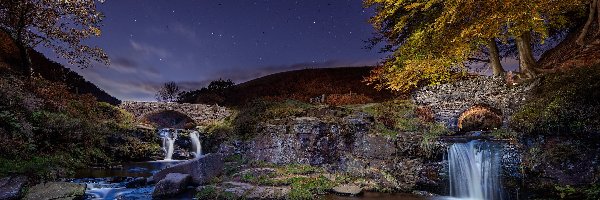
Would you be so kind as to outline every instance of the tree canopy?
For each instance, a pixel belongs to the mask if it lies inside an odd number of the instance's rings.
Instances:
[[[531,47],[532,36],[543,40],[549,36],[549,30],[562,27],[568,22],[566,14],[570,11],[581,9],[584,4],[583,0],[564,1],[546,0],[538,0],[534,1],[522,0],[495,1],[490,0],[365,0],[365,6],[375,8],[376,13],[370,20],[377,32],[374,42],[386,40],[388,46],[383,50],[391,50],[395,53],[375,69],[367,81],[379,88],[386,88],[403,92],[407,92],[421,85],[447,82],[467,73],[468,63],[476,57],[480,57],[485,52],[489,58],[485,61],[493,65],[495,75],[501,74],[503,70],[499,60],[497,41],[506,43],[510,40],[514,40],[519,51],[519,56],[521,73],[530,77],[535,76],[535,61]]]
[[[29,68],[27,49],[42,45],[53,50],[60,56],[66,59],[72,64],[77,65],[83,68],[89,66],[91,61],[95,61],[108,64],[108,57],[102,49],[98,47],[93,47],[83,43],[83,40],[93,37],[97,37],[101,35],[100,27],[102,26],[103,14],[96,9],[96,0],[79,0],[75,1],[59,0],[0,0],[0,30],[7,32],[16,42],[22,57],[27,61],[25,65]]]
[[[181,90],[178,84],[172,81],[171,82],[167,82],[163,84],[161,88],[157,91],[156,95],[156,99],[159,101],[166,102],[172,102],[176,101],[178,96],[181,91]]]

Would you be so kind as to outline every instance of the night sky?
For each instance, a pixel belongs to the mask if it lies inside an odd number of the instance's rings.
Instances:
[[[185,90],[201,88],[211,81],[220,78],[231,79],[237,83],[277,72],[308,68],[373,65],[386,55],[378,53],[378,49],[366,50],[364,41],[372,37],[373,29],[368,21],[373,11],[363,9],[361,0],[264,0],[260,1],[240,0],[180,0],[174,1],[108,0],[98,7],[106,15],[102,37],[87,42],[102,47],[109,54],[112,63],[109,67],[98,64],[86,69],[72,68],[110,94],[122,100],[134,100],[153,101],[155,92],[162,83],[169,81],[178,82]],[[55,58],[49,50],[39,49],[51,58]],[[54,59],[62,63],[66,62]]]

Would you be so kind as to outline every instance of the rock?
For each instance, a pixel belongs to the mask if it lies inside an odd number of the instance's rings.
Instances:
[[[15,176],[13,177],[5,177],[0,179],[0,200],[9,200],[18,199],[22,196],[22,192],[21,192],[23,188],[27,183],[27,177],[23,176]]]
[[[168,173],[166,177],[159,181],[156,185],[154,191],[152,195],[154,197],[169,197],[174,196],[181,193],[185,191],[192,177],[188,174],[174,173]]]
[[[228,193],[233,195],[239,199],[285,199],[289,193],[291,189],[288,187],[261,186],[258,186],[245,183],[235,182],[225,182],[222,189],[224,193]]]
[[[24,199],[29,200],[42,200],[59,199],[63,200],[78,199],[82,199],[85,193],[85,189],[86,189],[85,185],[73,183],[65,182],[49,182],[45,183],[42,183],[34,186],[29,189],[27,194]]]
[[[125,184],[126,188],[139,188],[144,186],[147,185],[147,178],[143,177],[137,177],[130,181]]]
[[[192,179],[192,183],[199,185],[205,184],[213,178],[219,175],[223,172],[224,163],[223,158],[221,154],[207,154],[207,155],[184,162],[170,167],[162,170],[155,174],[151,179],[151,181],[158,182],[165,178],[168,174],[173,173],[189,174]]]
[[[362,188],[356,185],[352,184],[342,184],[344,185],[340,185],[333,188],[333,192],[337,194],[343,195],[356,196],[362,194],[363,190]]]

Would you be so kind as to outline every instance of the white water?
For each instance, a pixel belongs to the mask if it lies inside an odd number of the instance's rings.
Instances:
[[[169,129],[161,129],[160,131],[159,129],[159,134],[162,140],[162,148],[165,153],[165,156],[164,160],[172,160],[172,156],[174,151],[174,144],[177,138],[178,133],[176,129],[175,132],[171,132],[171,130]]]
[[[492,143],[480,141],[472,141],[468,143],[456,143],[450,146],[448,153],[450,188],[450,196],[462,199],[485,200],[499,200],[503,199],[503,191],[500,176],[501,164],[500,159],[501,157],[499,149]]]
[[[195,131],[191,133],[190,134],[190,138],[192,145],[192,153],[196,159],[202,155],[202,148],[201,143],[199,139],[199,132]]]

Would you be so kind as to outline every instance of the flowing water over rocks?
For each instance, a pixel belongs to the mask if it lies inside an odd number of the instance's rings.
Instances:
[[[502,158],[500,145],[491,142],[474,140],[467,143],[455,143],[450,146],[448,152],[448,159],[449,179],[450,195],[459,199],[488,200],[499,200],[504,198],[502,182],[501,183]]]

